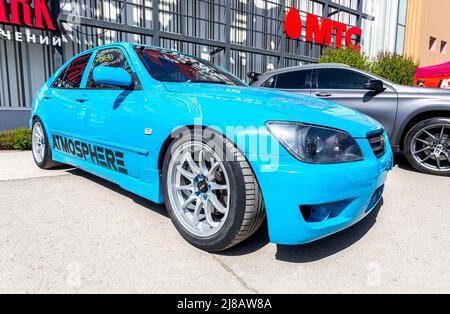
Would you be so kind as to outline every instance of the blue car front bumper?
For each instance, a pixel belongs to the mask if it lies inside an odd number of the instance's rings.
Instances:
[[[387,175],[393,166],[393,153],[389,147],[382,158],[376,158],[367,139],[357,139],[365,157],[365,161],[338,164],[316,165],[302,163],[290,156],[280,156],[278,165],[260,166],[255,169],[265,201],[271,242],[286,245],[297,245],[311,242],[333,234],[354,225],[365,217],[374,209],[381,199]]]

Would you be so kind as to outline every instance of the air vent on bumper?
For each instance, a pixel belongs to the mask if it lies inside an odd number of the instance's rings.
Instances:
[[[384,133],[385,132],[378,132],[373,134],[369,134],[367,138],[368,138],[370,145],[374,153],[377,158],[381,158],[386,152],[386,139]]]

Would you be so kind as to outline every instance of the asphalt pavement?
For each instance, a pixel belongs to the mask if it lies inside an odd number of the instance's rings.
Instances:
[[[0,293],[282,293],[450,293],[450,178],[438,177],[418,173],[409,168],[402,158],[389,177],[382,205],[361,223],[336,235],[308,245],[291,247],[279,246],[269,243],[266,228],[262,229],[246,242],[221,254],[209,254],[192,247],[181,238],[167,216],[164,208],[125,191],[117,186],[79,170],[69,168],[50,171],[39,170],[34,164],[30,152],[0,152]]]

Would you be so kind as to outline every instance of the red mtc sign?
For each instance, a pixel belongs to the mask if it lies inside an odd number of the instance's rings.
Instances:
[[[8,3],[4,0],[0,0],[0,24],[8,24],[18,26],[23,26],[33,28],[55,31],[56,29],[51,18],[50,12],[46,0],[34,0],[34,8],[32,5],[33,0],[11,0],[9,4],[9,9],[7,6]]]
[[[348,28],[346,24],[330,20],[331,19],[322,18],[321,24],[319,21],[319,17],[312,14],[307,14],[306,25],[306,33],[305,40],[308,42],[314,43],[322,45],[331,46],[332,42],[333,30],[336,30],[336,48],[341,48],[344,37],[345,35],[345,42],[347,46],[359,51],[361,50],[361,46],[355,43],[353,37],[361,38],[362,34],[362,29],[354,27]],[[295,40],[299,39],[302,33],[303,29],[302,19],[299,12],[296,8],[292,8],[287,15],[285,21],[285,29],[288,37]]]

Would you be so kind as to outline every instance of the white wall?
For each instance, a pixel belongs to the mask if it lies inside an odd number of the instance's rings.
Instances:
[[[370,58],[374,58],[378,53],[384,51],[395,52],[396,44],[397,25],[398,17],[398,0],[364,0],[363,12],[375,17],[375,21],[363,21],[363,50]]]

